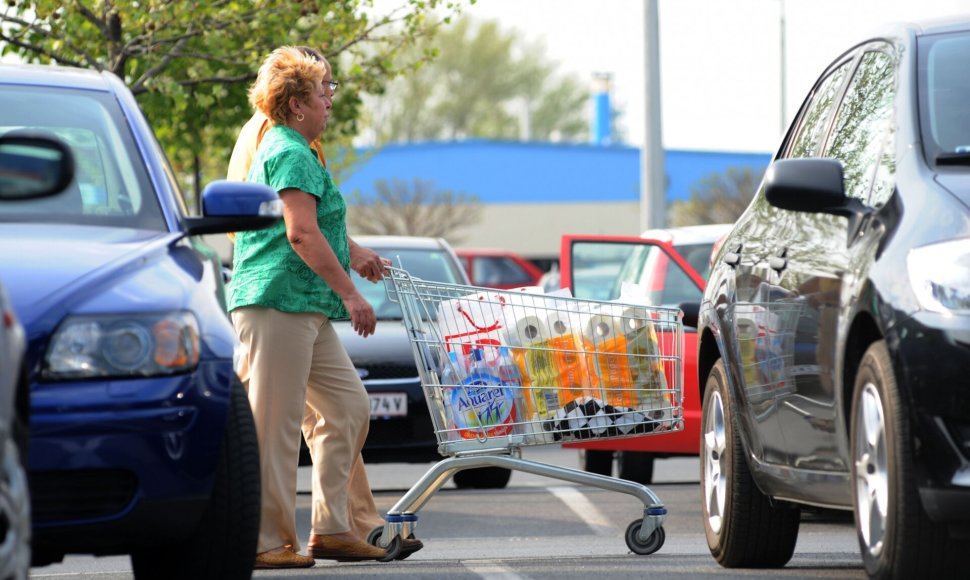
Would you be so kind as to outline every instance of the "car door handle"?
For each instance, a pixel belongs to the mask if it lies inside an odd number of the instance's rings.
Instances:
[[[787,266],[787,248],[785,248],[776,253],[776,255],[769,258],[769,267],[779,273],[784,270]]]
[[[741,257],[740,253],[742,246],[740,243],[734,243],[728,247],[727,251],[722,259],[723,262],[733,267],[737,266],[740,262]]]

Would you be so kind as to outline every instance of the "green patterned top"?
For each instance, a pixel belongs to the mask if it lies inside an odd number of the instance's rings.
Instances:
[[[346,318],[348,314],[341,299],[316,273],[312,271],[293,249],[287,238],[283,220],[264,230],[238,232],[235,238],[232,279],[229,286],[228,307],[229,311],[246,306],[261,306],[292,313],[321,313],[332,319]],[[346,204],[330,176],[302,135],[285,125],[276,125],[267,132],[256,152],[247,180],[268,185],[277,191],[295,188],[317,197],[317,223],[345,271],[349,271],[350,260],[346,224]]]

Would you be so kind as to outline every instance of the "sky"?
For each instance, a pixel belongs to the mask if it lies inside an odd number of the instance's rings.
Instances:
[[[903,20],[919,20],[970,12],[965,0],[657,0],[659,24],[662,126],[663,145],[668,149],[771,152],[776,148],[784,129],[823,69],[861,36],[884,23]],[[612,75],[611,103],[622,112],[621,120],[628,144],[642,147],[645,128],[646,65],[644,56],[645,0],[479,0],[463,11],[480,19],[497,20],[504,29],[516,29],[523,39],[544,44],[548,60],[559,65],[558,72],[591,82],[595,72]],[[784,72],[782,76],[781,19],[784,14]],[[786,81],[783,100],[780,79]]]

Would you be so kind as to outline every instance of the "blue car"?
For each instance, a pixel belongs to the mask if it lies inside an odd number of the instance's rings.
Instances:
[[[225,308],[222,272],[215,253],[199,241],[202,234],[259,229],[281,218],[282,205],[275,191],[255,184],[214,182],[203,191],[202,216],[190,217],[163,152],[127,87],[113,74],[64,68],[15,65],[0,67],[0,136],[45,135],[69,145],[75,164],[74,178],[63,192],[48,198],[0,203],[0,272],[27,336],[25,365],[30,398],[28,474],[33,522],[33,565],[59,562],[66,553],[130,554],[136,578],[250,578],[255,554],[260,502],[258,451],[251,411],[234,367],[237,344]]]

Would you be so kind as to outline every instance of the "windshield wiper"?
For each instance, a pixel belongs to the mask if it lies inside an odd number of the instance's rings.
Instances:
[[[937,156],[935,161],[938,166],[970,166],[970,151],[962,151],[947,153],[942,153]]]

